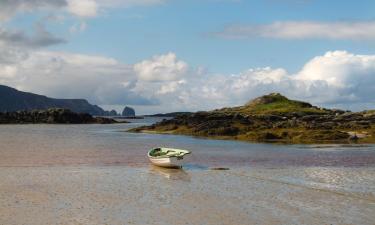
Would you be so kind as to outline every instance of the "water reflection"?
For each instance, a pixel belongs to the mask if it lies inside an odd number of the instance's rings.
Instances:
[[[331,168],[315,167],[307,167],[300,171],[300,173],[301,177],[296,178],[296,177],[289,179],[295,182],[300,183],[309,186],[320,189],[329,190],[334,190],[339,189],[339,188],[345,181],[343,175],[345,175],[345,171],[332,169]]]
[[[354,193],[359,196],[374,201],[375,199],[375,194],[374,181],[372,173],[368,170],[364,171],[351,168],[334,168],[312,167],[308,167],[301,170],[302,174],[298,178],[294,178],[307,185],[316,188],[326,190],[337,191],[354,194]]]
[[[31,166],[88,165],[92,166],[103,165],[125,165],[148,168],[149,162],[146,151],[157,146],[169,146],[181,149],[188,149],[192,151],[191,160],[184,167],[187,171],[204,170],[214,167],[226,167],[230,168],[263,166],[276,168],[288,166],[311,167],[375,167],[375,145],[359,145],[342,146],[330,145],[286,145],[258,144],[234,141],[205,139],[201,139],[185,136],[133,133],[122,132],[131,128],[152,123],[149,118],[128,124],[82,125],[0,125],[0,166]]]
[[[170,180],[178,180],[190,182],[191,180],[191,176],[183,169],[172,169],[153,166],[154,165],[150,166],[150,171],[151,173],[160,175]]]

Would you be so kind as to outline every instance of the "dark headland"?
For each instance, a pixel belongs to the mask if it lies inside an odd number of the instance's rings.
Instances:
[[[37,124],[41,123],[56,124],[90,124],[94,123],[99,124],[118,123],[115,119],[109,118],[95,117],[98,116],[116,116],[117,112],[113,110],[111,111],[106,111],[99,107],[100,106],[90,104],[86,99],[56,99],[45,96],[27,92],[23,92],[7,86],[0,85],[0,124]]]
[[[42,110],[23,111],[11,112],[0,112],[0,124],[106,124],[119,123],[115,120],[110,118],[95,117],[87,113],[76,113],[66,109],[50,108],[52,109]]]
[[[87,100],[83,99],[58,99],[32,93],[19,91],[19,90],[6,86],[0,84],[0,112],[13,112],[20,111],[43,110],[47,110],[53,108],[61,108],[68,109],[73,112],[80,113],[85,113],[97,116],[115,116],[118,114],[114,111],[106,111],[99,107],[100,106],[90,104]]]
[[[140,127],[130,130],[133,132],[143,132],[173,134],[190,135],[194,136],[262,142],[299,143],[345,143],[349,142],[368,143],[375,143],[375,110],[359,112],[352,112],[341,110],[326,109],[317,107],[305,102],[291,100],[278,93],[273,93],[255,99],[240,107],[226,108],[209,111],[178,115],[172,119],[162,121],[153,125]]]

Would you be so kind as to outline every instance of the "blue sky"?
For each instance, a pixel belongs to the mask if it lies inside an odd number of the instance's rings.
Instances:
[[[345,50],[359,54],[372,54],[375,49],[375,41],[329,40],[281,40],[269,38],[255,38],[243,40],[217,38],[214,33],[222,31],[224,27],[236,24],[265,24],[277,21],[320,21],[324,22],[351,21],[366,21],[375,19],[375,1],[368,1],[280,0],[246,1],[214,0],[200,1],[171,1],[148,7],[140,6],[127,8],[107,9],[94,18],[87,19],[87,29],[83,32],[75,35],[65,34],[71,25],[82,19],[72,18],[62,24],[50,24],[49,28],[67,39],[67,43],[51,47],[53,49],[91,54],[98,54],[113,57],[125,63],[134,63],[157,54],[162,54],[168,52],[174,52],[181,58],[193,65],[207,67],[211,72],[226,73],[239,72],[250,67],[282,67],[294,72],[300,69],[306,61],[315,56],[334,49]],[[36,17],[44,15],[26,14],[18,17],[12,22],[12,26],[30,28]]]
[[[48,52],[50,58],[54,52],[57,58],[64,60],[63,54],[75,54],[100,57],[117,61],[112,69],[128,67],[119,82],[108,86],[123,85],[127,90],[119,91],[120,95],[127,94],[141,99],[140,109],[154,111],[165,109],[161,99],[172,97],[142,92],[142,87],[150,86],[156,90],[172,90],[180,92],[187,91],[173,86],[191,88],[204,81],[195,79],[200,76],[205,80],[215,78],[226,79],[233,75],[239,79],[257,68],[283,69],[287,77],[294,81],[296,77],[315,82],[308,85],[309,93],[289,93],[293,97],[300,97],[318,104],[330,106],[342,106],[343,99],[335,98],[331,92],[328,101],[317,93],[310,93],[313,85],[317,86],[315,74],[301,76],[303,68],[317,57],[324,57],[326,53],[340,51],[340,59],[345,56],[355,60],[359,57],[361,61],[372,60],[375,50],[374,26],[375,16],[375,1],[272,0],[256,1],[234,0],[164,0],[112,0],[108,1],[98,0],[51,0],[37,0],[33,3],[19,4],[6,0],[0,2],[4,9],[0,16],[3,20],[0,25],[4,33],[17,33],[29,45],[22,43],[22,49],[30,53]],[[213,96],[194,103],[197,109],[219,107],[224,104],[237,105],[259,93],[283,90],[280,75],[277,81],[265,74],[260,86],[252,87],[253,91],[244,93],[250,96],[233,96],[233,101],[219,101],[208,106],[203,102]],[[165,59],[169,64],[160,64],[174,79],[148,79],[148,83],[141,83],[136,72],[127,72],[141,62],[155,69],[155,63]],[[56,97],[71,97],[82,92],[72,90],[73,95],[63,94],[65,88],[53,83],[54,90],[37,85],[33,87],[15,80],[8,81],[4,78],[2,83],[11,84],[25,90],[36,91]],[[345,82],[347,89],[336,90],[338,96],[347,95],[347,100],[353,101],[358,108],[375,107],[372,102],[354,93],[359,88]],[[343,80],[349,82],[347,78],[359,74],[367,79],[371,76],[373,67],[367,68],[356,71],[351,68],[341,74],[352,73],[344,76],[335,77],[336,83]],[[84,97],[98,104],[116,108],[128,102],[99,100],[83,94]],[[4,46],[11,47],[12,43],[20,49],[21,42],[3,38]],[[174,107],[173,110],[185,109],[185,97],[179,96],[179,107]],[[219,86],[209,86],[206,95],[212,94]],[[179,62],[185,63],[186,67],[174,68]],[[272,80],[275,86],[270,85],[265,87],[266,80]],[[104,90],[97,83],[93,91]],[[329,77],[318,77],[322,80],[329,83]],[[142,103],[155,101],[148,107]],[[31,46],[34,42],[40,43],[37,47]],[[35,29],[36,25],[47,33]],[[162,58],[171,52],[170,58]],[[255,75],[249,75],[249,79],[255,79]],[[158,76],[158,72],[154,72],[151,76]],[[234,84],[235,80],[225,81]],[[68,78],[75,82],[73,76]],[[62,69],[61,74],[67,76]],[[351,106],[343,105],[346,109]],[[343,64],[349,60],[342,60]],[[368,35],[365,30],[369,29]],[[326,70],[331,71],[332,67]]]
[[[124,62],[133,63],[149,57],[171,51],[191,64],[197,66],[204,66],[215,72],[221,72],[228,73],[241,71],[250,67],[262,67],[267,66],[282,67],[295,71],[301,67],[306,61],[314,56],[333,49],[342,49],[362,54],[368,54],[374,52],[375,46],[374,42],[325,40],[307,40],[291,41],[267,39],[237,40],[224,40],[215,37],[214,33],[231,24],[270,23],[276,20],[302,20],[325,21],[356,20],[368,20],[375,19],[375,1],[369,1],[272,1],[178,1],[167,3],[163,5],[146,8],[137,8],[113,10],[106,15],[89,22],[89,26],[86,32],[74,38],[67,45],[59,46],[59,49],[89,53],[95,53],[112,56]]]

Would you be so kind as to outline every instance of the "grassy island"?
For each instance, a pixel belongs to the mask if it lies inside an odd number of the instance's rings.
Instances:
[[[300,101],[292,100],[278,93],[271,93],[271,94],[259,97],[240,107],[224,108],[210,111],[179,115],[172,119],[162,121],[153,125],[140,127],[130,130],[133,132],[143,132],[188,135],[224,139],[229,139],[259,142],[302,143],[346,143],[350,142],[367,143],[375,143],[375,111],[352,112],[343,110],[319,108],[308,103]]]

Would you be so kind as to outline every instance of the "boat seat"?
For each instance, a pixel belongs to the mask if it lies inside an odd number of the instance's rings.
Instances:
[[[171,157],[182,157],[188,153],[181,151],[167,150],[163,151],[163,149],[159,148],[156,149],[154,149],[154,150],[151,154],[152,156],[157,157],[164,157],[162,156]]]
[[[170,156],[176,156],[180,154],[177,152],[172,152],[174,151],[170,152],[172,151],[167,151],[167,154],[165,155]]]

